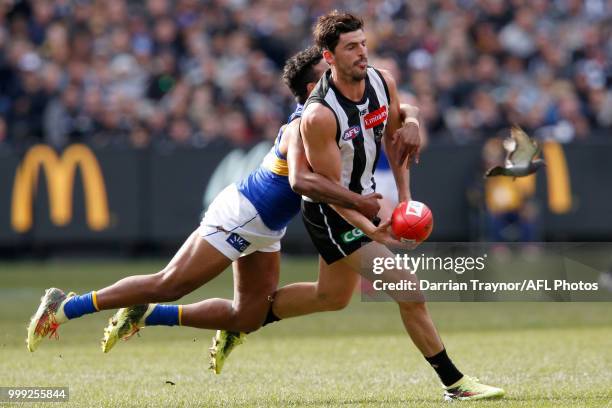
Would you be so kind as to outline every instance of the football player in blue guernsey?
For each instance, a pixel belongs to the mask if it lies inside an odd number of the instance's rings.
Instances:
[[[198,228],[193,232],[164,269],[154,274],[127,277],[105,288],[79,295],[54,288],[47,289],[28,327],[27,348],[33,352],[43,338],[55,336],[59,326],[78,317],[104,310],[121,308],[111,319],[102,339],[102,350],[107,353],[118,340],[128,338],[144,326],[161,325],[179,325],[208,329],[221,329],[231,332],[248,332],[258,329],[264,321],[271,307],[271,299],[277,287],[280,265],[280,240],[284,234],[288,223],[300,210],[300,196],[290,189],[288,165],[292,166],[292,184],[302,192],[320,201],[353,209],[371,219],[378,213],[380,194],[359,195],[313,172],[308,167],[298,130],[303,104],[319,78],[328,67],[317,48],[312,47],[297,54],[288,61],[284,70],[283,80],[291,89],[299,103],[286,125],[281,128],[273,146],[260,167],[239,183],[226,187],[209,206]],[[208,299],[194,304],[178,305],[165,305],[157,303],[175,301],[210,281],[226,269],[233,264],[234,286],[234,299]]]

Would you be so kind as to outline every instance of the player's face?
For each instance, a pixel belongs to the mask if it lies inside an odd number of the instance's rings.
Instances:
[[[368,54],[365,34],[362,29],[353,32],[341,34],[336,48],[333,53],[333,63],[340,74],[349,79],[358,82],[366,78],[367,74]]]

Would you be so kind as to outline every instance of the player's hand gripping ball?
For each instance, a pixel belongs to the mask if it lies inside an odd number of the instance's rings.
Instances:
[[[421,202],[411,200],[407,202],[400,202],[393,212],[391,228],[396,237],[403,242],[415,242],[419,243],[426,240],[429,236],[433,228],[433,218],[431,210],[425,204]]]

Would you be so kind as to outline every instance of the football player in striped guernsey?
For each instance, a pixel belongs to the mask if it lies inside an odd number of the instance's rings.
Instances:
[[[407,165],[419,152],[419,125],[417,119],[410,116],[401,124],[397,86],[391,75],[368,65],[368,53],[362,19],[351,14],[334,11],[319,18],[313,32],[317,45],[322,49],[324,58],[331,67],[322,77],[306,102],[300,124],[300,131],[308,161],[313,170],[358,194],[372,194],[375,190],[374,172],[383,142],[396,183],[400,202],[410,200]],[[350,299],[359,274],[371,279],[371,271],[363,265],[373,265],[374,257],[394,258],[394,254],[385,246],[398,243],[389,230],[390,220],[378,225],[358,212],[333,203],[327,204],[305,193],[302,203],[302,213],[305,226],[321,257],[318,282],[292,284],[276,291],[266,323],[285,318],[326,310],[342,309]],[[462,374],[451,361],[433,323],[421,294],[415,291],[411,293],[387,292],[398,303],[401,319],[412,341],[437,373],[443,385],[445,400],[470,400],[498,398],[504,395],[504,390],[481,383],[478,379]],[[409,271],[394,268],[378,276],[390,283],[416,279]]]

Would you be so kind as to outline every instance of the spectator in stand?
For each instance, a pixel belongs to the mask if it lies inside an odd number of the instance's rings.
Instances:
[[[237,1],[151,0],[0,0],[0,115],[6,129],[3,143],[19,147],[42,141],[59,147],[76,140],[98,145],[120,145],[140,147],[170,144],[204,146],[212,142],[245,145],[274,137],[276,129],[292,109],[293,100],[280,80],[280,70],[286,58],[311,42],[309,31],[315,18],[333,7],[352,10],[365,17],[371,56],[392,60],[400,90],[415,96],[432,143],[481,143],[514,122],[537,136],[555,138],[563,143],[608,137],[612,132],[612,2],[605,0],[536,0],[532,1],[472,0],[343,0],[337,1],[321,0],[285,2],[276,0]]]

